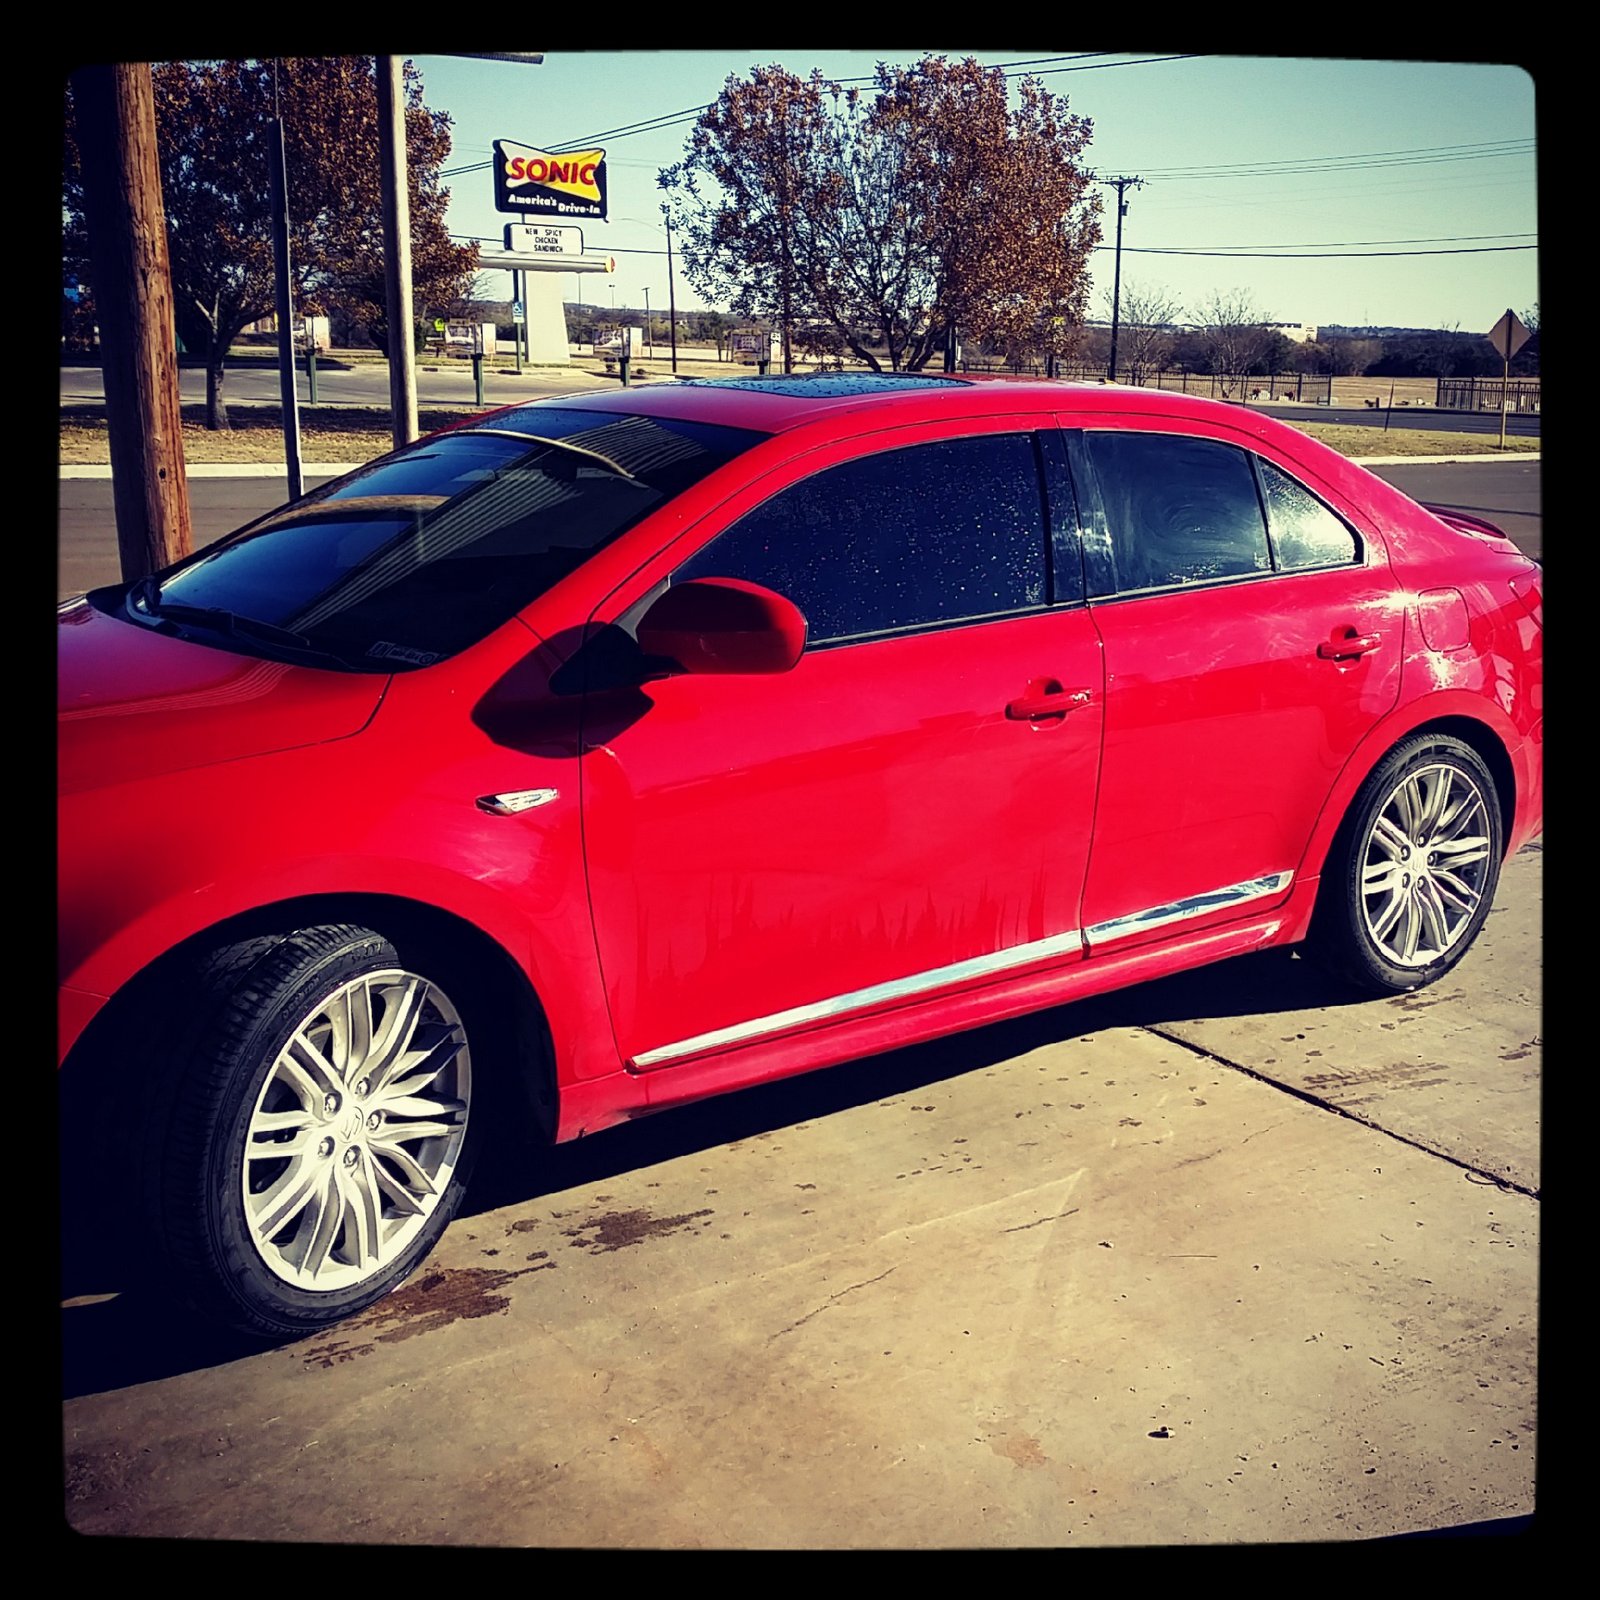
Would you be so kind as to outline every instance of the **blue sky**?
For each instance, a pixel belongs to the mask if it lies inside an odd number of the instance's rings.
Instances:
[[[781,50],[550,53],[536,66],[444,56],[418,56],[427,101],[454,118],[453,167],[488,160],[496,137],[548,148],[701,105],[715,97],[728,76],[774,61],[802,75],[816,67],[832,78],[866,77],[879,59],[906,63],[929,51],[1001,65],[1047,58],[1031,69],[1095,126],[1088,159],[1100,174],[1141,174],[1124,223],[1123,283],[1163,288],[1192,311],[1214,290],[1246,289],[1265,318],[1286,321],[1488,329],[1508,306],[1520,312],[1538,299],[1534,80],[1510,65],[1202,56],[1154,62],[1166,49],[1118,55],[1022,48],[1008,52],[919,45],[872,52]],[[659,130],[594,140],[608,151],[610,221],[585,225],[585,247],[617,256],[617,275],[567,278],[566,297],[622,306],[665,308],[668,284],[655,174],[682,155],[688,121]],[[506,218],[495,212],[488,168],[452,177],[451,231],[498,241]],[[1108,247],[1094,257],[1094,314],[1102,314],[1113,277]],[[1307,251],[1301,259],[1245,257],[1244,249]],[[680,308],[701,305],[679,271],[676,289]],[[1114,237],[1114,196],[1104,219],[1107,247]],[[1166,250],[1235,252],[1221,256],[1143,253]],[[509,295],[509,277],[495,274],[491,292]],[[1379,250],[1457,253],[1366,256]]]

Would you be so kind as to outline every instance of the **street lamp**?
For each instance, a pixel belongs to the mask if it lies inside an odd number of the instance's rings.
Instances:
[[[671,344],[671,364],[673,373],[676,374],[678,365],[677,350],[675,302],[675,293],[672,258],[672,223],[670,210],[667,202],[662,201],[661,210],[664,221],[667,241],[667,269],[669,293],[669,336]]]

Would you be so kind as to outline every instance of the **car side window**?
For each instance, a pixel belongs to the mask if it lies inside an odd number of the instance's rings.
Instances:
[[[673,583],[706,576],[738,577],[764,585],[793,601],[807,618],[811,646],[1044,607],[1048,596],[1047,536],[1040,476],[1033,435],[1021,432],[945,440],[885,451],[839,464],[785,488],[732,525],[675,571]]]
[[[1120,593],[1271,572],[1272,564],[1265,521],[1249,457],[1240,448],[1210,440],[1162,434],[1089,430],[1083,436],[1103,506]]]
[[[1302,484],[1271,463],[1257,458],[1275,558],[1280,569],[1291,570],[1353,564],[1361,560],[1361,542],[1349,526]]]

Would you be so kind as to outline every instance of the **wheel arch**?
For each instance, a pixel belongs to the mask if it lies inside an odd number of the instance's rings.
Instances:
[[[490,1059],[504,1057],[504,1069],[491,1068],[487,1081],[498,1086],[502,1108],[534,1143],[551,1143],[557,1125],[559,1094],[551,1026],[544,1004],[524,968],[497,939],[470,921],[444,909],[400,896],[373,892],[327,892],[294,897],[248,909],[193,932],[134,973],[92,1017],[64,1060],[60,1078],[64,1126],[70,1118],[91,1134],[105,1136],[132,1114],[130,1099],[138,1090],[136,1069],[144,1054],[124,1048],[122,1040],[149,1038],[159,1026],[159,1008],[203,951],[259,940],[268,946],[302,927],[347,922],[367,927],[391,940],[403,959],[439,963],[482,1018],[491,1018]]]
[[[1393,750],[1408,739],[1429,734],[1454,737],[1471,746],[1491,772],[1508,852],[1519,798],[1519,783],[1511,748],[1502,732],[1476,712],[1479,702],[1473,700],[1469,707],[1430,717],[1391,718],[1373,732],[1345,766],[1316,823],[1299,868],[1299,877],[1319,879],[1344,830],[1363,784]]]

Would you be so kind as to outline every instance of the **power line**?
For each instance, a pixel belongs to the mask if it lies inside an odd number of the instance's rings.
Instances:
[[[1413,256],[1433,256],[1537,250],[1537,244],[1522,245],[1483,246],[1426,250],[1297,252],[1281,251],[1206,250],[1181,248],[1126,247],[1128,253],[1143,253],[1170,256],[1215,257],[1227,259],[1288,259],[1293,260],[1381,258]],[[1112,248],[1104,245],[1091,247],[1097,251]]]
[[[1164,169],[1151,169],[1156,175],[1167,178],[1183,175],[1221,175],[1241,169],[1257,170],[1296,167],[1308,162],[1378,161],[1390,158],[1445,155],[1455,152],[1504,152],[1510,146],[1531,147],[1535,142],[1530,136],[1508,140],[1469,142],[1436,147],[1412,147],[1374,152],[1358,152],[1309,157],[1284,158],[1277,161],[1253,161],[1182,166]]]
[[[715,102],[707,103],[563,141],[550,153],[561,154],[584,148],[601,139],[615,140],[645,133],[665,131],[671,127],[696,119]],[[1040,76],[1063,72],[1072,72],[1138,65],[1196,58],[1194,53],[1121,61],[1085,60],[1078,56],[1064,56],[1032,58],[1035,62],[1076,61],[1076,65],[1043,68],[1036,72],[1009,71],[1005,69],[1030,66],[1028,61],[997,64],[1007,79],[1023,76]],[[452,177],[486,169],[494,164],[490,160],[443,170],[440,177]],[[841,83],[874,82],[875,76],[829,80]],[[1088,52],[1081,55],[1090,57],[1106,54],[1102,52]]]
[[[1218,246],[1217,250],[1313,250],[1327,248],[1342,249],[1373,245],[1380,246],[1437,243],[1458,243],[1513,239],[1536,239],[1538,234],[1529,230],[1524,232],[1463,236],[1436,236],[1416,238],[1368,240],[1362,241],[1341,240],[1335,241],[1273,242]],[[1186,249],[1191,247],[1146,247],[1157,248]]]
[[[1465,147],[1453,153],[1431,153],[1423,150],[1415,154],[1380,158],[1348,157],[1308,157],[1293,161],[1238,164],[1229,168],[1176,168],[1157,175],[1164,181],[1212,181],[1237,178],[1274,177],[1355,171],[1374,171],[1415,166],[1436,165],[1531,156],[1536,153],[1535,143],[1530,138],[1515,148]]]

